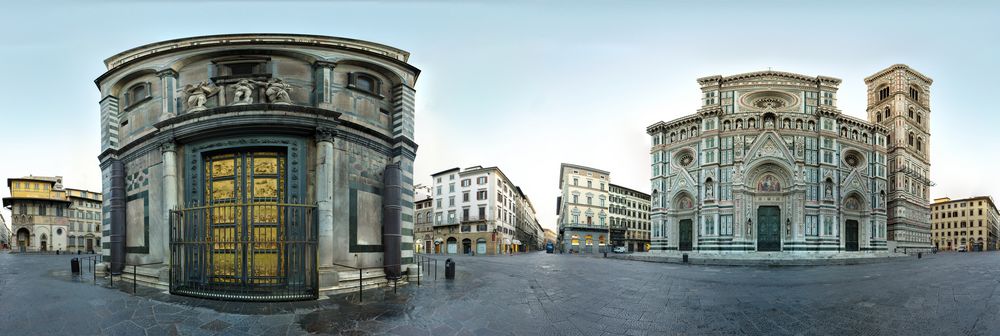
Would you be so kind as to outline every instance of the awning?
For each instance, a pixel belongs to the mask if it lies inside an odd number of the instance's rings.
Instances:
[[[440,238],[437,238],[434,240],[435,244],[440,244],[444,241]]]
[[[516,239],[514,241],[513,239],[513,244],[516,245],[520,245],[522,244],[521,241],[520,241]]]

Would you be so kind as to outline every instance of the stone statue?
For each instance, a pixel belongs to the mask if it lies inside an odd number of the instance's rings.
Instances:
[[[291,104],[289,93],[292,89],[291,85],[288,84],[277,78],[273,78],[264,84],[266,88],[265,93],[267,96],[270,103],[277,104]]]
[[[246,79],[240,79],[237,83],[233,85],[234,91],[234,100],[232,105],[238,105],[253,104],[253,99],[252,94],[256,84],[261,82],[259,82]]]
[[[218,87],[210,86],[209,82],[203,81],[195,85],[189,84],[185,85],[183,91],[187,96],[186,100],[188,107],[187,112],[192,112],[207,109],[204,105],[207,101],[208,97],[215,95],[219,91]]]
[[[747,237],[751,237],[752,235],[752,225],[753,227],[752,220],[748,218],[746,228],[747,226],[747,232],[746,230]]]
[[[832,187],[832,183],[828,182],[826,183],[825,184],[825,191],[824,195],[825,199],[831,199],[833,198]]]
[[[791,237],[791,228],[790,219],[786,219],[786,237]]]
[[[705,191],[706,199],[713,199],[714,197],[714,183],[711,181],[707,181],[705,184]]]
[[[743,165],[741,164],[736,166],[735,170],[733,171],[732,178],[734,183],[738,183],[738,182],[742,181],[743,173]]]

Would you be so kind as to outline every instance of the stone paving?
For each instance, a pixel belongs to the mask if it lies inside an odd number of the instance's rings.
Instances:
[[[458,279],[445,282],[441,268],[437,280],[425,279],[419,288],[411,284],[394,293],[391,289],[366,289],[362,304],[354,294],[303,302],[258,304],[214,301],[175,296],[141,286],[138,295],[131,294],[131,285],[121,289],[108,288],[102,279],[94,286],[90,277],[75,278],[68,273],[69,256],[0,254],[0,335],[281,335],[326,334],[371,335],[771,335],[1000,335],[1000,252],[945,253],[880,264],[808,267],[738,267],[665,264],[568,255],[535,253],[513,256],[454,257],[458,265]]]

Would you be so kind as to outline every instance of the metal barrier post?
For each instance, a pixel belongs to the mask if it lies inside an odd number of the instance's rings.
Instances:
[[[359,302],[363,302],[363,288],[362,273],[362,269],[359,268]]]
[[[136,292],[137,286],[137,265],[133,265],[133,294],[137,293]]]
[[[394,294],[398,293],[397,292],[398,283],[398,279],[394,279]]]
[[[418,288],[420,285],[421,267],[420,268],[422,261],[418,261],[417,265],[417,269],[418,273],[417,276]]]
[[[438,267],[437,260],[436,258],[434,261],[434,266],[435,282],[437,279],[437,271]]]
[[[92,266],[91,269],[92,269],[93,277],[94,284],[96,284],[96,258],[92,258],[92,262],[93,262],[91,266]]]

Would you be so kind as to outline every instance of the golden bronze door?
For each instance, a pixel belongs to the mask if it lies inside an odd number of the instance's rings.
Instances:
[[[285,231],[286,218],[283,211],[278,210],[285,202],[285,153],[272,151],[247,151],[212,155],[205,158],[204,191],[209,220],[205,221],[204,239],[209,243],[206,269],[209,283],[256,285],[278,285],[285,283],[286,265],[284,249],[287,238]]]

